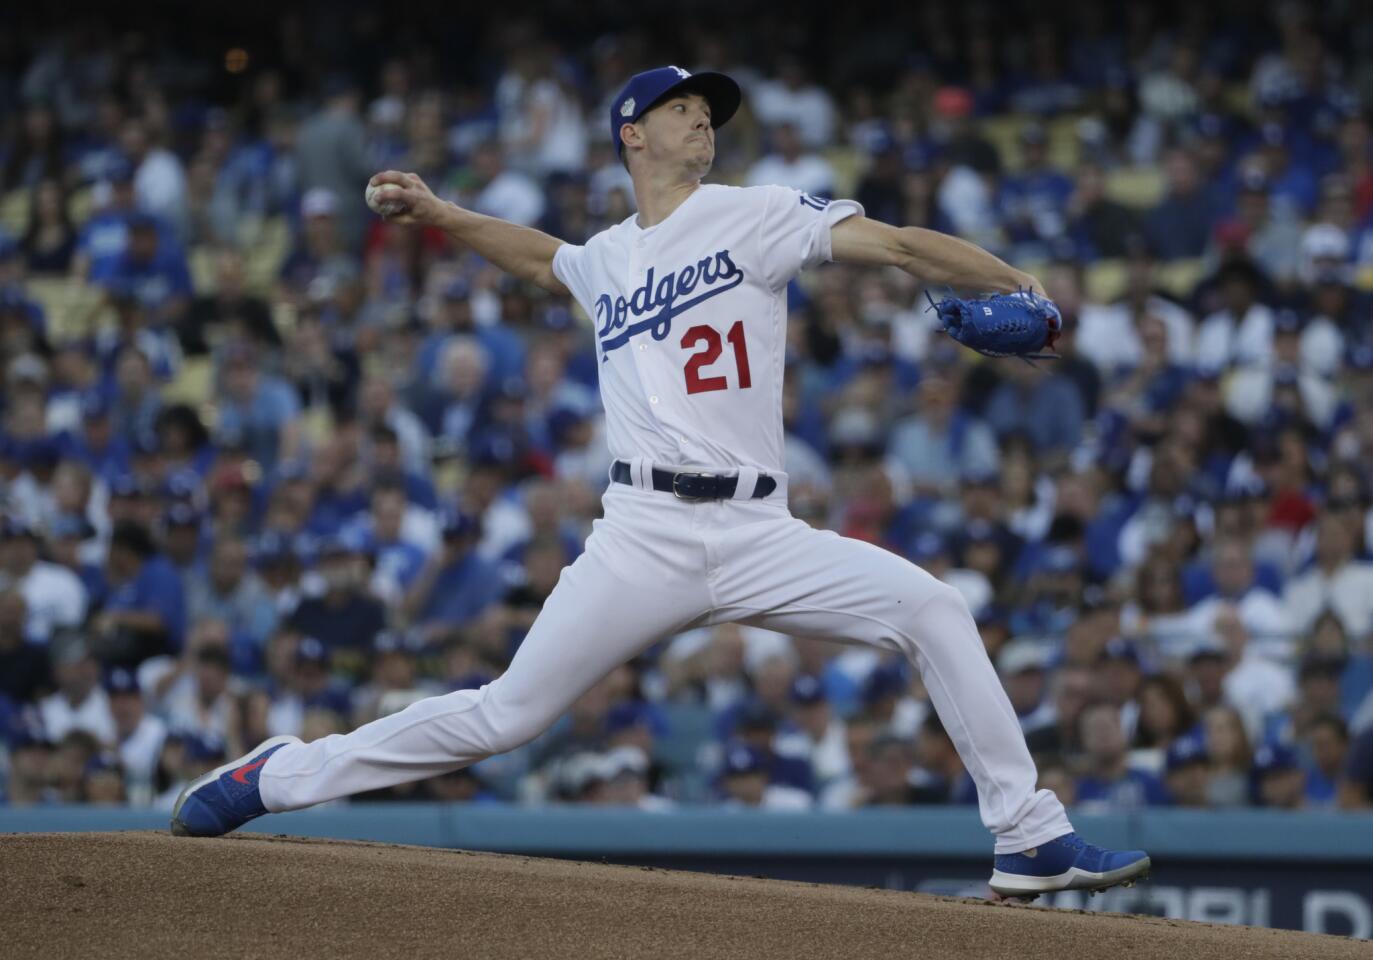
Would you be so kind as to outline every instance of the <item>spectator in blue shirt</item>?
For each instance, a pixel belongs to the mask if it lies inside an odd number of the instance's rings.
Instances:
[[[127,349],[135,349],[141,352],[147,361],[152,375],[159,381],[169,380],[175,373],[180,364],[181,354],[179,344],[170,328],[154,324],[149,310],[139,298],[132,284],[123,280],[116,280],[106,287],[106,301],[112,310],[114,322],[98,332],[93,340],[97,361],[107,377],[118,375],[117,366],[120,353]]]
[[[405,601],[415,623],[431,638],[441,636],[471,621],[502,596],[503,586],[495,568],[476,553],[474,549],[482,534],[479,520],[471,515],[454,511],[446,511],[443,520],[443,545],[430,557],[407,594]]]
[[[236,673],[251,676],[261,673],[261,659],[269,637],[276,626],[277,614],[267,589],[248,564],[248,544],[242,539],[227,533],[216,538],[204,571],[190,571],[187,584],[187,604],[193,620],[219,620],[224,622],[229,632],[229,652]]]
[[[106,172],[110,198],[103,208],[92,215],[78,233],[75,273],[92,280],[97,280],[107,275],[128,245],[129,219],[136,211],[133,165],[121,155],[109,167]]]
[[[293,458],[299,441],[299,400],[286,381],[259,369],[258,358],[252,348],[237,344],[227,352],[224,362],[217,431],[227,437],[231,437],[269,473],[279,461]]]
[[[1097,703],[1085,708],[1079,717],[1079,731],[1087,765],[1087,772],[1077,780],[1077,797],[1080,805],[1117,810],[1129,810],[1168,804],[1168,795],[1158,777],[1146,771],[1129,767],[1127,761],[1127,743],[1122,726],[1119,707],[1108,703]]]
[[[524,366],[524,346],[517,333],[500,323],[478,327],[473,320],[471,299],[472,287],[465,279],[457,278],[448,283],[435,304],[430,321],[431,331],[422,344],[415,362],[420,379],[428,379],[433,376],[447,345],[455,335],[473,335],[486,350],[490,361],[490,374],[497,382],[522,374]]]
[[[1294,750],[1285,744],[1265,744],[1255,751],[1253,771],[1253,789],[1256,802],[1263,807],[1290,810],[1299,809],[1305,806],[1306,788],[1305,773]]]
[[[180,577],[166,559],[157,554],[153,539],[147,528],[135,522],[117,522],[112,535],[107,564],[108,592],[104,610],[93,619],[92,630],[100,643],[104,662],[134,665],[155,654],[180,652],[186,623],[183,588]]]
[[[1037,455],[1063,458],[1082,440],[1086,414],[1085,402],[1073,380],[1051,371],[1043,371],[1024,363],[1004,365],[1000,370],[1004,374],[1001,384],[992,391],[985,410],[985,419],[1000,439],[1016,433],[1029,437]]]
[[[987,424],[956,406],[955,388],[948,378],[938,374],[931,374],[920,380],[916,412],[894,424],[888,439],[887,454],[902,465],[918,494],[944,494],[957,489],[960,476],[971,474],[995,474],[999,461],[995,437]]]
[[[383,604],[367,591],[367,564],[366,545],[354,533],[332,536],[321,545],[317,572],[325,587],[322,594],[304,599],[289,618],[286,625],[295,635],[316,637],[329,649],[335,670],[359,679],[365,676],[375,635],[386,627],[386,610]]]
[[[1305,218],[1314,210],[1319,196],[1319,185],[1316,177],[1309,167],[1295,159],[1290,148],[1291,131],[1282,123],[1266,123],[1261,128],[1262,148],[1260,152],[1271,186],[1269,196],[1276,216],[1292,218]]]
[[[110,398],[102,390],[91,390],[81,398],[81,418],[79,428],[60,437],[63,458],[77,461],[90,469],[92,473],[108,481],[129,471],[131,451],[128,439],[114,429]]]
[[[1303,766],[1305,770],[1305,806],[1320,809],[1334,809],[1338,800],[1338,786],[1348,753],[1350,736],[1348,726],[1339,715],[1331,713],[1319,716],[1311,723],[1308,733],[1302,742]]]
[[[1203,737],[1195,730],[1174,740],[1167,748],[1165,759],[1165,773],[1167,790],[1172,804],[1180,807],[1203,808],[1210,806],[1210,760]]]
[[[1023,163],[1021,172],[1003,177],[997,203],[1008,238],[1017,257],[1045,258],[1053,241],[1064,235],[1066,228],[1066,206],[1073,192],[1072,179],[1047,164],[1047,131],[1037,121],[1022,128],[1019,139]]]
[[[400,439],[395,429],[385,424],[376,424],[369,429],[370,444],[369,451],[373,477],[396,477],[403,487],[406,498],[411,505],[430,511],[438,509],[438,498],[434,483],[426,472],[406,470],[402,459]]]
[[[1200,257],[1208,245],[1216,212],[1212,208],[1194,159],[1186,150],[1174,149],[1165,159],[1164,167],[1168,184],[1166,196],[1146,215],[1145,228],[1151,248],[1160,260]]]
[[[127,242],[124,250],[118,255],[93,266],[91,280],[110,289],[127,290],[145,309],[150,323],[156,328],[165,329],[181,322],[189,306],[192,293],[191,277],[184,254],[169,236],[161,231],[155,216],[136,211],[127,216]]]
[[[361,524],[363,534],[369,538],[374,557],[374,568],[371,584],[372,590],[379,598],[391,602],[399,599],[414,583],[425,563],[426,553],[422,547],[406,536],[405,527],[407,500],[405,489],[398,478],[382,479],[373,487],[369,515]]]

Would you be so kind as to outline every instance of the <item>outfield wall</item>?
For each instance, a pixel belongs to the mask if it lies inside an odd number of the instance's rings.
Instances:
[[[387,842],[571,858],[951,894],[983,895],[990,870],[991,840],[970,808],[907,808],[838,814],[731,811],[705,807],[660,814],[591,807],[523,808],[491,805],[353,804],[264,817],[247,828],[255,832]],[[1052,898],[1053,905],[1157,914],[1170,917],[1289,928],[1373,938],[1373,815],[1234,810],[1221,812],[1152,810],[1139,813],[1073,817],[1076,826],[1093,841],[1118,848],[1143,848],[1156,864],[1150,883],[1092,898],[1065,893]],[[166,828],[167,813],[136,809],[79,807],[0,808],[0,832],[141,830]]]

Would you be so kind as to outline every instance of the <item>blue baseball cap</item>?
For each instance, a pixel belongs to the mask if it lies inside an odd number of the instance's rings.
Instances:
[[[1040,559],[1039,571],[1050,574],[1064,574],[1074,572],[1079,569],[1079,559],[1075,550],[1068,546],[1058,545],[1045,550]]]
[[[919,565],[948,553],[948,546],[943,536],[936,531],[929,530],[919,533],[911,542],[907,551],[908,558]]]
[[[130,498],[147,496],[148,491],[146,485],[134,474],[125,472],[116,476],[109,482],[109,493],[110,497]]]
[[[899,697],[904,691],[908,682],[903,665],[895,660],[879,664],[873,669],[866,679],[862,687],[861,698],[864,704],[870,705],[876,701],[890,697]]]
[[[473,536],[480,537],[482,533],[482,526],[479,518],[470,513],[456,508],[446,507],[440,511],[440,524],[442,535],[446,538],[456,538],[466,536]]]
[[[821,681],[812,674],[800,674],[793,681],[790,692],[791,702],[800,705],[810,705],[826,702],[826,695]]]
[[[104,751],[92,757],[87,763],[84,770],[86,776],[108,772],[121,773],[123,769],[118,755],[111,751]]]
[[[104,686],[108,694],[134,694],[141,695],[142,691],[135,675],[127,669],[117,668],[110,671],[106,676]]]
[[[295,659],[297,663],[327,664],[330,658],[328,650],[320,640],[308,635],[300,637],[295,652]]]
[[[163,520],[165,528],[197,528],[200,523],[200,516],[192,505],[182,502],[176,502],[164,514]]]
[[[726,75],[715,72],[704,72],[693,74],[677,66],[666,66],[635,74],[615,98],[610,107],[610,124],[611,136],[618,156],[622,156],[621,126],[626,123],[633,123],[669,95],[687,92],[698,93],[705,97],[711,108],[711,127],[718,128],[728,121],[738,109],[742,96],[738,84]]]
[[[185,753],[186,760],[193,762],[209,762],[223,760],[226,756],[226,745],[222,737],[211,731],[194,731],[188,730],[183,732],[181,738]]]
[[[1172,742],[1166,750],[1165,759],[1165,771],[1171,772],[1188,765],[1196,763],[1207,763],[1209,759],[1205,744],[1201,737],[1195,734],[1186,734]]]
[[[373,551],[366,532],[355,527],[341,530],[323,540],[320,544],[318,554],[320,560],[344,555],[355,554],[370,555]]]
[[[653,707],[643,701],[624,701],[611,707],[606,715],[605,723],[607,735],[635,728],[646,728],[656,736],[668,733],[667,725],[654,713]]]
[[[112,183],[122,184],[133,182],[136,171],[134,165],[123,153],[112,156],[106,163],[104,173],[105,178]]]
[[[251,551],[253,562],[259,566],[270,565],[283,562],[290,559],[295,559],[295,552],[292,544],[287,536],[276,530],[268,530],[261,533],[254,543]]]
[[[741,742],[733,742],[727,745],[724,753],[723,772],[725,776],[748,774],[760,771],[765,769],[765,761],[761,752],[751,745]]]
[[[1300,765],[1295,751],[1289,745],[1278,743],[1269,743],[1261,746],[1254,754],[1253,766],[1255,774],[1261,777],[1268,773],[1297,769]]]
[[[402,631],[382,630],[373,639],[373,653],[377,655],[393,653],[401,653],[413,656],[417,656],[425,652],[427,645],[421,633],[411,630]]]
[[[109,416],[113,403],[111,398],[103,392],[98,390],[90,390],[81,395],[81,410],[83,420],[102,419]]]
[[[1109,660],[1120,660],[1133,663],[1138,666],[1141,660],[1138,648],[1133,642],[1123,637],[1115,637],[1108,641],[1102,651],[1100,659],[1104,661]]]
[[[1273,325],[1275,332],[1288,333],[1300,333],[1303,326],[1302,319],[1296,311],[1289,308],[1278,310],[1274,318]]]

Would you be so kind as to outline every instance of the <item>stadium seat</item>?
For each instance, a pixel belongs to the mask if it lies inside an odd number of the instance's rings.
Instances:
[[[978,130],[996,149],[1007,171],[1015,171],[1021,168],[1021,160],[1019,146],[1019,132],[1025,121],[1023,117],[1007,114],[987,116],[979,122]]]
[[[1099,303],[1111,302],[1123,294],[1126,284],[1126,268],[1122,260],[1101,260],[1091,265],[1086,272],[1084,283],[1087,300]]]
[[[852,197],[864,172],[865,163],[857,150],[849,147],[843,147],[826,151],[825,158],[835,172],[835,197]]]
[[[187,259],[192,281],[193,288],[198,294],[205,295],[213,294],[216,288],[215,253],[214,249],[205,243],[191,249]]]
[[[284,218],[276,217],[263,222],[257,239],[251,244],[244,247],[246,254],[245,272],[247,286],[252,293],[269,294],[290,249],[290,228]]]
[[[332,412],[326,404],[315,404],[304,408],[300,419],[302,438],[311,448],[317,448],[327,444],[335,432],[336,424]]]
[[[1359,269],[1355,275],[1354,280],[1354,285],[1359,289],[1368,292],[1373,292],[1373,263]]]
[[[168,403],[186,403],[194,407],[201,408],[212,405],[214,381],[214,371],[213,362],[210,358],[197,356],[184,359],[175,377],[163,390],[164,401]]]
[[[1077,167],[1080,153],[1076,133],[1078,117],[1074,115],[1065,115],[1051,120],[1047,125],[1048,137],[1048,160],[1051,166],[1064,171],[1072,171]]]
[[[60,342],[87,335],[104,321],[105,310],[101,306],[101,294],[98,288],[67,277],[35,277],[25,281],[25,290],[43,307],[49,337]]]
[[[0,228],[16,238],[22,236],[26,232],[28,217],[29,195],[26,189],[16,189],[0,198]]]
[[[94,211],[94,189],[88,185],[74,189],[68,196],[68,214],[72,224],[84,224],[90,217]]]
[[[1156,167],[1134,167],[1115,170],[1107,176],[1106,191],[1109,197],[1125,205],[1137,208],[1146,208],[1157,204],[1164,194],[1165,183],[1162,171]]]
[[[1204,275],[1206,268],[1205,262],[1200,258],[1172,261],[1159,265],[1156,272],[1157,283],[1166,291],[1180,298],[1189,298]]]

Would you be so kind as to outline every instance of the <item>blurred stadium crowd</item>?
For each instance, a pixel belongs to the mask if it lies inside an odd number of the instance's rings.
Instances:
[[[906,555],[965,593],[1049,786],[1083,810],[1183,806],[1368,807],[1373,801],[1373,327],[1373,29],[1355,4],[1053,4],[1011,21],[995,4],[944,2],[867,17],[834,10],[824,31],[766,13],[736,12],[728,38],[692,24],[663,37],[625,27],[615,4],[553,5],[544,23],[471,11],[457,28],[439,12],[396,27],[349,6],[289,8],[226,51],[190,31],[79,21],[0,38],[0,484],[0,794],[8,804],[121,802],[168,807],[183,782],[274,733],[318,738],[500,673],[597,515],[608,468],[590,326],[577,307],[506,278],[441,235],[386,226],[362,205],[364,180],[381,168],[413,169],[451,200],[578,242],[633,213],[633,197],[603,128],[608,99],[632,71],[664,62],[726,70],[746,87],[745,110],[721,133],[715,179],[856,197],[874,218],[956,232],[1037,273],[1068,319],[1058,363],[981,362],[932,329],[923,289],[910,276],[827,266],[793,286],[785,411],[793,512]],[[664,639],[596,686],[549,732],[520,750],[431,781],[360,798],[632,804],[649,810],[698,801],[786,809],[974,802],[971,784],[911,670],[874,652],[729,625]]]

